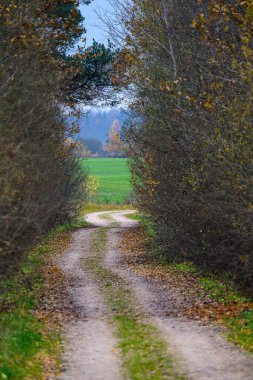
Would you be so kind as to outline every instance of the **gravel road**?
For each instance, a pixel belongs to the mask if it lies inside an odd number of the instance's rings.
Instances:
[[[187,375],[187,379],[198,380],[253,380],[253,358],[228,342],[222,334],[222,330],[212,325],[204,324],[200,321],[192,321],[185,319],[168,316],[165,310],[173,307],[171,293],[166,298],[166,293],[157,288],[143,277],[134,273],[126,264],[124,260],[124,255],[119,249],[122,229],[135,227],[138,222],[128,219],[127,215],[135,212],[131,210],[98,212],[87,215],[86,221],[97,227],[108,227],[108,243],[105,255],[104,265],[121,276],[133,291],[144,316],[160,330],[162,338],[167,341],[169,348],[177,358],[182,369]],[[69,281],[69,292],[75,308],[78,312],[78,319],[65,326],[65,337],[64,370],[59,379],[66,380],[121,380],[123,372],[117,347],[117,343],[106,307],[98,286],[96,282],[86,270],[83,264],[85,259],[91,255],[89,247],[96,230],[91,228],[78,231],[74,233],[71,245],[62,259],[60,265]]]

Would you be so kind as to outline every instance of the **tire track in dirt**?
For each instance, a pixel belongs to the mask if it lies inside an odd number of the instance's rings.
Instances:
[[[134,220],[130,220],[130,219],[126,217],[137,212],[134,210],[125,210],[121,211],[115,211],[95,212],[87,215],[85,219],[86,221],[94,226],[101,227],[112,227],[116,225],[118,225],[122,228],[128,228],[133,227],[138,225],[138,222]]]
[[[125,264],[124,255],[119,248],[122,231],[127,228],[136,226],[136,222],[128,220],[125,216],[128,212],[108,212],[88,214],[87,220],[99,227],[110,227],[108,234],[108,244],[104,264],[109,270],[119,275],[134,292],[143,316],[158,328],[163,339],[167,341],[169,349],[178,360],[182,370],[188,374],[187,378],[194,380],[253,380],[253,358],[228,342],[222,335],[222,331],[217,327],[179,317],[168,316],[168,310],[173,310],[180,302],[184,302],[177,293],[173,295],[173,288],[169,291],[160,289],[155,283],[150,283],[146,278],[136,274]],[[72,244],[62,260],[61,266],[69,280],[69,291],[79,315],[78,320],[66,326],[66,338],[67,344],[64,357],[65,361],[65,371],[59,379],[63,380],[122,380],[122,372],[119,357],[114,353],[117,343],[114,339],[112,329],[109,323],[106,308],[97,284],[83,268],[83,261],[90,257],[89,245],[96,233],[94,229],[78,230],[74,235]]]
[[[143,311],[160,331],[164,339],[166,339],[171,350],[178,359],[182,369],[187,373],[189,378],[195,380],[253,380],[253,358],[249,355],[227,341],[222,335],[222,330],[215,326],[203,324],[199,321],[191,321],[184,318],[177,318],[168,316],[168,310],[173,308],[173,303],[169,304],[174,298],[175,302],[175,308],[180,301],[177,294],[173,298],[173,289],[169,295],[153,284],[148,282],[145,278],[135,274],[131,269],[124,264],[123,256],[119,250],[120,240],[122,229],[118,228],[112,228],[109,233],[108,247],[105,262],[105,266],[119,275],[126,281],[133,290],[140,306]]]
[[[63,358],[63,370],[59,378],[61,380],[122,380],[120,359],[117,353],[117,343],[113,335],[112,326],[110,326],[109,320],[104,302],[96,283],[89,274],[84,270],[84,260],[88,258],[91,254],[89,248],[94,233],[94,229],[83,229],[75,232],[70,246],[61,260],[60,265],[68,280],[69,287],[68,292],[73,304],[72,306],[75,311],[77,318],[65,326],[65,331],[64,335],[65,347]]]

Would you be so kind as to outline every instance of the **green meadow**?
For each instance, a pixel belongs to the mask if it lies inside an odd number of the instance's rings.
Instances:
[[[91,158],[89,159],[85,159],[82,163],[85,168],[88,168],[89,176],[95,177],[98,182],[98,189],[97,194],[94,195],[92,201],[94,202],[106,204],[121,204],[128,203],[130,199],[132,188],[130,181],[130,173],[127,164],[127,160],[124,158]]]

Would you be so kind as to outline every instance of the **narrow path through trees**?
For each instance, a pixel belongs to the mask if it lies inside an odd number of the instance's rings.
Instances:
[[[94,213],[87,216],[88,221],[98,227],[76,231],[71,246],[65,254],[60,264],[68,279],[70,296],[78,313],[78,319],[67,325],[65,333],[66,343],[64,358],[64,368],[60,380],[94,380],[149,379],[240,380],[253,380],[253,359],[225,340],[218,328],[198,321],[190,321],[185,318],[176,318],[168,315],[168,309],[173,308],[175,303],[180,301],[177,294],[173,295],[173,289],[169,294],[135,273],[128,267],[124,259],[124,254],[119,248],[122,232],[127,228],[135,227],[137,222],[127,219],[126,215],[134,211],[125,211]]]

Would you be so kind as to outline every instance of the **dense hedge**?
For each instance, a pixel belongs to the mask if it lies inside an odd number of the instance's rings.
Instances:
[[[252,1],[228,0],[212,1],[154,0],[148,1],[134,0],[122,13],[127,31],[125,48],[122,54],[116,79],[130,85],[134,92],[132,108],[136,115],[130,122],[130,131],[128,135],[134,184],[137,194],[139,207],[150,214],[155,226],[158,240],[168,258],[192,260],[215,270],[229,271],[240,284],[252,290],[253,286],[253,146],[252,110],[253,90],[252,82],[253,59],[253,14]]]
[[[81,17],[77,11],[72,21],[67,11],[77,8],[79,2],[68,1],[60,2],[44,2],[40,0],[22,2],[16,1],[2,1],[0,8],[0,31],[1,35],[0,48],[0,193],[0,260],[1,274],[12,271],[24,252],[37,238],[57,224],[68,221],[75,216],[78,206],[83,195],[85,174],[72,154],[72,148],[64,142],[71,133],[66,127],[63,121],[62,110],[67,105],[62,102],[65,76],[62,62],[57,56],[72,43],[80,27]],[[68,17],[69,26],[65,31],[63,25],[64,17]],[[57,13],[57,21],[52,17]]]

